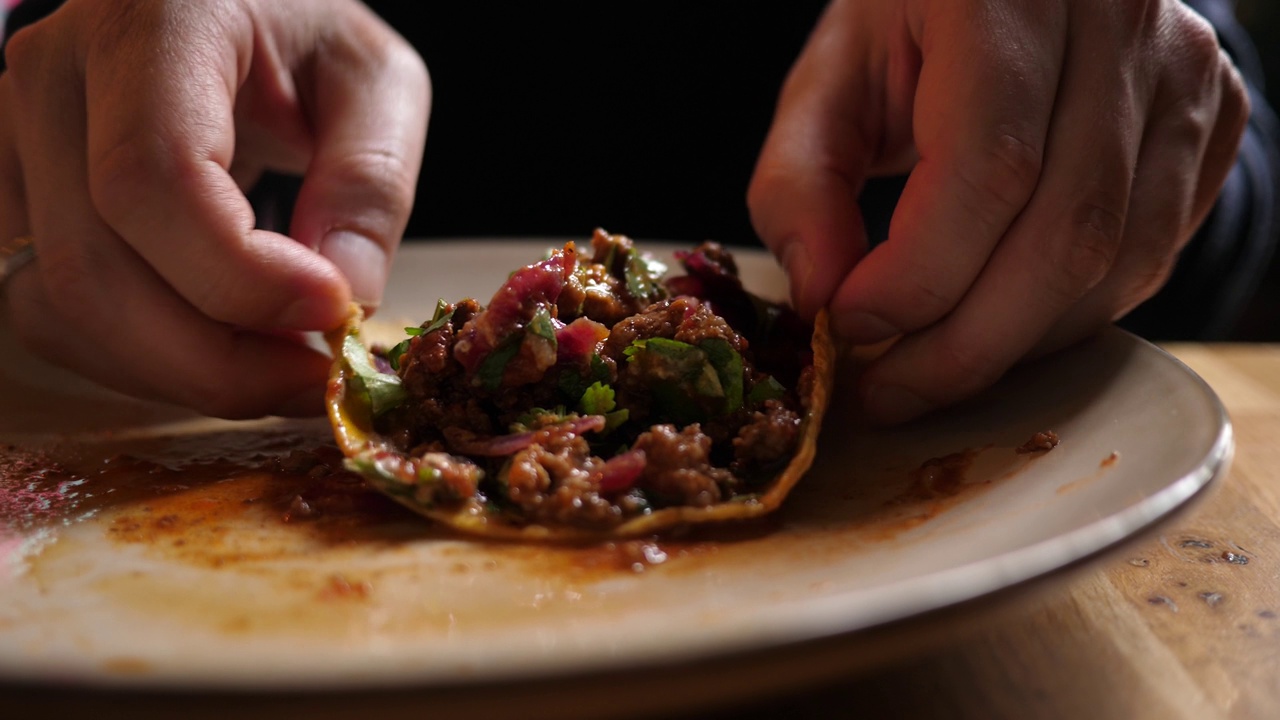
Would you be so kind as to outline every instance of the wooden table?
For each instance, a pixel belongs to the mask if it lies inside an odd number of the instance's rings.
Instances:
[[[1201,720],[1280,717],[1280,345],[1178,345],[1166,347],[1204,378],[1220,396],[1232,417],[1237,443],[1235,459],[1227,477],[1191,507],[1147,535],[1042,588],[1001,604],[997,612],[948,619],[974,625],[924,653],[854,678],[722,715],[717,718],[830,717],[1087,718],[1094,720],[1145,718]]]

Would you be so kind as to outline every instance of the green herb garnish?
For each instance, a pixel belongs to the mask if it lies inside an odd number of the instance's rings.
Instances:
[[[558,388],[570,402],[575,402],[580,399],[590,386],[594,383],[608,383],[611,379],[610,367],[598,354],[593,353],[590,360],[590,364],[585,375],[579,373],[570,368],[560,374],[558,381]]]
[[[706,338],[696,346],[672,339],[655,337],[635,341],[623,351],[629,363],[650,379],[654,398],[660,411],[680,422],[694,422],[705,418],[707,414],[722,415],[737,411],[743,405],[743,360],[727,341],[719,338]]]
[[[605,434],[622,425],[630,417],[628,408],[616,409],[615,391],[611,386],[600,382],[596,382],[589,386],[583,394],[579,403],[579,409],[583,414],[604,416],[606,421]]]
[[[664,298],[667,294],[665,289],[660,283],[660,279],[667,270],[665,265],[651,258],[646,257],[633,249],[628,258],[624,267],[624,278],[628,292],[634,299],[651,302]]]
[[[706,338],[697,345],[706,353],[719,381],[725,400],[725,413],[735,412],[743,406],[743,384],[744,366],[742,356],[723,338]]]
[[[760,382],[753,386],[748,397],[748,402],[752,405],[757,405],[771,399],[780,399],[785,396],[786,390],[782,384],[770,375]]]
[[[527,326],[527,331],[533,335],[546,340],[550,342],[552,347],[556,347],[557,343],[555,333],[555,328],[552,322],[549,312],[546,307],[539,306]]]
[[[431,322],[421,329],[421,333],[428,333],[433,332],[442,328],[452,320],[451,306],[444,299],[439,299]]]
[[[370,361],[368,351],[357,335],[348,335],[343,342],[343,358],[354,374],[353,384],[359,386],[367,398],[373,413],[376,417],[400,404],[407,398],[398,376],[378,371]]]
[[[503,339],[481,362],[477,370],[477,382],[490,391],[498,389],[501,384],[505,369],[509,361],[517,354],[524,339],[524,332],[515,332]]]

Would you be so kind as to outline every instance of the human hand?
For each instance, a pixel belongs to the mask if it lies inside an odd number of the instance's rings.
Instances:
[[[1035,4],[1010,0],[835,0],[828,8],[787,79],[747,196],[755,229],[788,270],[797,309],[808,316],[829,305],[835,332],[848,341],[867,344],[900,338],[862,374],[858,391],[870,419],[882,423],[898,423],[974,394],[995,381],[1018,360],[1075,342],[1124,314],[1155,293],[1168,277],[1178,253],[1208,213],[1235,158],[1249,109],[1243,83],[1207,23],[1176,0],[1057,0]],[[867,176],[911,173],[893,216],[887,241],[870,251],[856,200]]]
[[[180,404],[217,417],[318,414],[329,358],[303,345],[301,332],[337,327],[353,299],[371,308],[380,302],[388,266],[409,217],[424,145],[430,97],[429,77],[417,52],[367,8],[354,0],[297,3],[280,0],[69,0],[60,10],[13,36],[7,48],[8,71],[0,78],[0,241],[31,234],[38,259],[11,277],[4,288],[11,325],[20,340],[39,354],[118,391]],[[266,169],[304,176],[288,236],[254,229],[255,219],[244,193]]]

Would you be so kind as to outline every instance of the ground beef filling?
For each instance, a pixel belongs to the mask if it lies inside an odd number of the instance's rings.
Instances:
[[[552,277],[565,267],[547,259],[545,274],[524,273],[518,280],[545,290],[534,303],[511,305],[509,291],[502,310],[511,338],[484,335],[475,329],[494,327],[474,299],[443,307],[404,348],[396,368],[408,399],[378,419],[378,430],[411,456],[429,453],[478,468],[475,496],[458,502],[478,500],[521,522],[604,528],[656,509],[674,506],[707,507],[759,489],[791,460],[799,440],[803,405],[812,383],[812,372],[781,396],[754,398],[756,388],[774,380],[754,365],[750,342],[713,311],[713,304],[687,294],[648,301],[631,293],[639,285],[622,270],[635,267],[630,241],[597,233],[590,262],[576,261],[571,274]],[[739,355],[736,406],[726,407],[727,399],[694,407],[702,416],[695,422],[672,422],[654,398],[654,371],[628,356],[638,342],[659,338],[703,349],[709,340]],[[488,341],[497,353],[510,342],[507,366],[495,372],[467,346]],[[586,387],[608,387],[608,406],[586,408]],[[705,255],[736,274],[731,255],[713,247]],[[531,330],[539,317],[558,334],[558,344]],[[559,354],[552,363],[547,348]]]
[[[635,449],[644,451],[647,461],[642,478],[642,485],[668,504],[704,507],[717,503],[730,494],[737,482],[732,473],[725,469],[714,467],[710,461],[712,439],[702,432],[698,424],[689,425],[681,430],[670,424],[660,424],[639,435],[634,445]]]

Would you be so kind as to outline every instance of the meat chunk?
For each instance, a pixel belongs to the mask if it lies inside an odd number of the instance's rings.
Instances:
[[[778,400],[768,400],[761,411],[751,413],[749,421],[741,427],[732,443],[735,459],[731,469],[737,474],[749,477],[785,464],[793,454],[800,433],[801,417]]]
[[[710,461],[712,442],[696,423],[679,430],[672,424],[660,424],[639,435],[633,447],[644,452],[647,460],[639,485],[665,503],[703,507],[719,502],[731,489],[735,479],[729,471],[713,466]]]

